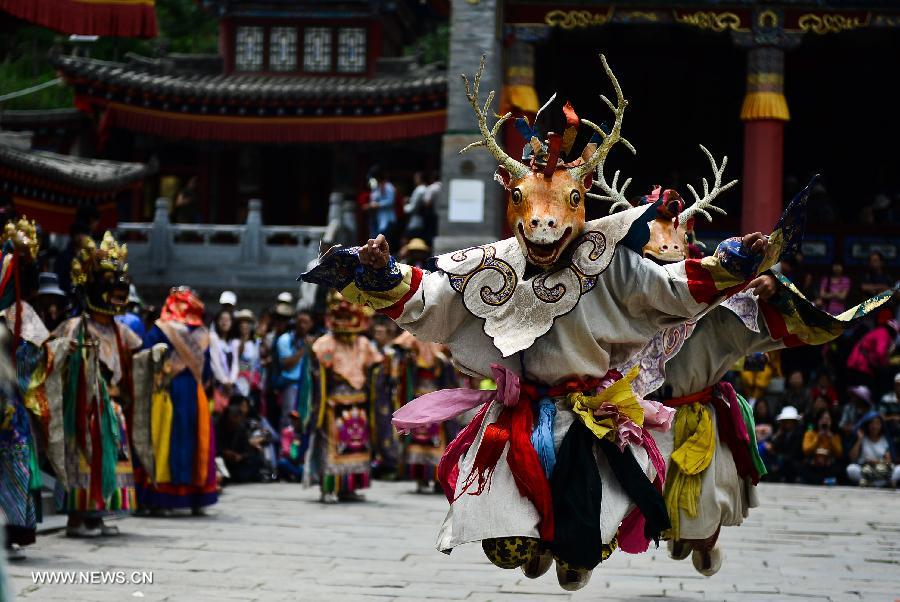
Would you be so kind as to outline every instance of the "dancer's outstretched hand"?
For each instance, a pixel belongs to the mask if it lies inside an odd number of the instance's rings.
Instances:
[[[775,278],[767,274],[765,274],[756,278],[749,283],[746,290],[750,290],[760,298],[758,299],[765,301],[771,298],[775,293],[777,289],[777,282]]]
[[[769,241],[768,237],[757,231],[756,233],[748,234],[742,237],[742,244],[744,248],[749,250],[753,255],[764,255],[768,247]]]
[[[379,234],[376,238],[368,240],[366,244],[359,250],[359,259],[362,264],[375,269],[379,269],[383,268],[387,265],[390,258],[390,251],[389,244],[383,234]]]

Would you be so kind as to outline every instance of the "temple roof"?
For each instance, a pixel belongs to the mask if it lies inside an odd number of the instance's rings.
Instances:
[[[447,73],[435,65],[418,66],[413,58],[378,59],[375,77],[222,74],[216,56],[176,55],[160,59],[131,56],[128,63],[115,63],[74,56],[55,56],[51,60],[75,91],[77,107],[86,111],[103,111],[104,127],[116,127],[164,137],[246,142],[321,142],[391,140],[438,134],[446,129]]]
[[[323,76],[311,77],[221,74],[179,72],[178,68],[170,61],[138,57],[130,63],[117,63],[72,56],[57,56],[52,62],[68,78],[82,78],[153,95],[188,97],[220,102],[228,100],[253,102],[273,100],[280,101],[311,100],[355,100],[404,96],[446,92],[447,74],[431,66],[389,70],[384,68],[375,78],[357,77]],[[405,59],[393,59],[394,62],[411,63]],[[382,64],[392,59],[381,59]]]
[[[78,157],[25,148],[5,135],[0,135],[0,166],[27,175],[43,179],[50,183],[57,183],[77,188],[103,192],[121,189],[141,180],[151,171],[146,165],[138,163],[130,163]]]

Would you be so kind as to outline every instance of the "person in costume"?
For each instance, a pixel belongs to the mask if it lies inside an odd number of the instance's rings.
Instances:
[[[724,241],[712,257],[662,266],[640,257],[657,207],[641,207],[585,223],[584,199],[596,171],[616,143],[634,149],[620,134],[626,100],[604,57],[600,59],[616,91],[616,102],[606,101],[616,118],[609,132],[579,117],[567,102],[562,111],[567,126],[562,134],[539,130],[540,114],[533,128],[524,118],[516,123],[526,142],[521,162],[505,154],[494,138],[510,114],[487,126],[493,92],[482,107],[478,96],[481,68],[467,94],[483,138],[463,150],[485,146],[500,164],[496,176],[508,193],[507,216],[514,238],[438,256],[432,273],[394,261],[383,235],[361,247],[329,249],[302,278],[340,290],[344,297],[380,311],[423,340],[447,344],[457,366],[466,373],[496,380],[497,391],[448,390],[427,394],[396,411],[393,423],[404,431],[446,420],[476,406],[479,413],[448,447],[437,473],[451,506],[437,540],[438,549],[447,553],[460,544],[479,541],[491,562],[503,568],[521,567],[530,578],[548,571],[555,559],[559,584],[570,591],[585,586],[594,567],[613,550],[621,521],[636,504],[644,518],[644,536],[655,540],[670,526],[663,498],[653,482],[665,466],[648,429],[669,427],[672,413],[661,405],[638,398],[630,386],[639,370],[623,374],[612,369],[640,350],[660,330],[695,318],[745,286],[796,246],[803,201],[790,206],[769,239],[758,233]],[[580,150],[575,144],[582,124],[597,138]],[[718,194],[719,181],[709,194]]]
[[[408,332],[403,332],[394,341],[394,346],[402,351],[399,360],[397,393],[399,406],[428,393],[456,386],[455,373],[441,345],[420,340]],[[416,480],[418,493],[427,492],[433,483],[436,492],[440,492],[440,486],[436,477],[438,464],[445,451],[447,442],[447,431],[444,424],[432,424],[414,429],[405,437],[402,461],[406,477]]]
[[[151,438],[153,453],[153,466],[145,467],[138,485],[138,498],[141,506],[156,512],[190,508],[194,515],[202,514],[202,509],[217,503],[217,492],[215,462],[215,440],[209,402],[204,390],[204,383],[209,380],[210,371],[206,353],[209,343],[209,332],[203,324],[204,305],[195,292],[187,287],[178,287],[171,290],[165,301],[159,318],[144,338],[143,345],[146,350],[164,343],[169,351],[162,360],[154,383],[151,410]]]
[[[758,504],[754,487],[766,471],[758,452],[751,406],[722,377],[737,361],[746,356],[794,346],[823,344],[839,336],[849,325],[889,299],[889,293],[873,299],[840,316],[831,316],[803,297],[787,279],[767,272],[753,281],[744,292],[736,294],[698,319],[662,331],[639,353],[620,367],[624,372],[639,364],[642,372],[634,384],[639,396],[659,391],[663,405],[676,409],[673,430],[652,433],[667,463],[664,494],[672,527],[666,534],[670,556],[678,560],[691,556],[695,569],[708,577],[718,572],[724,557],[717,540],[721,527],[740,525],[750,509]],[[693,229],[696,215],[710,216],[707,210],[721,210],[713,205],[695,203],[686,209],[677,191],[655,187],[651,194],[640,198],[638,205],[647,206],[657,204],[657,218],[650,224],[651,238],[641,251],[644,257],[664,266],[684,260],[696,247]],[[604,198],[616,200],[612,210],[627,204],[622,193],[606,183],[602,173],[597,175]],[[633,537],[621,540],[623,551],[637,553],[647,549],[647,541]],[[704,147],[715,173],[721,169]],[[625,522],[640,519],[630,515]]]
[[[323,503],[363,500],[358,491],[369,486],[372,451],[370,419],[374,395],[371,373],[373,367],[383,361],[383,357],[362,333],[368,329],[369,313],[363,307],[354,304],[333,291],[328,298],[328,309],[325,320],[329,332],[312,343],[312,351],[318,373],[318,385],[315,389],[315,431],[312,446],[312,466],[317,466]],[[307,474],[311,471],[307,463]]]
[[[36,525],[40,518],[40,493],[42,481],[38,460],[38,438],[41,428],[46,426],[48,410],[47,401],[33,394],[34,383],[42,377],[43,345],[50,333],[29,301],[35,293],[38,273],[37,261],[39,249],[39,239],[35,223],[22,218],[7,223],[0,235],[0,315],[5,323],[8,336],[3,337],[3,359],[0,377],[0,513],[6,517],[6,544],[10,558],[18,560],[24,558],[23,547],[35,542]],[[8,363],[5,347],[9,344],[15,364]]]
[[[92,537],[118,534],[118,528],[103,522],[106,515],[134,511],[136,502],[129,426],[125,414],[143,413],[134,411],[133,353],[141,348],[142,340],[129,329],[113,319],[124,310],[128,295],[130,280],[127,270],[127,249],[107,231],[98,247],[91,238],[84,238],[72,263],[72,281],[80,298],[83,313],[65,321],[52,333],[47,345],[49,358],[46,378],[40,387],[50,404],[50,431],[47,453],[58,479],[57,485],[61,508],[68,516],[66,534],[71,537]],[[147,458],[141,458],[141,465],[147,465]]]

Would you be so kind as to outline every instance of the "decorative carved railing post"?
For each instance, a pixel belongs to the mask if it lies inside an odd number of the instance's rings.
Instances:
[[[240,259],[242,263],[257,264],[262,263],[264,256],[263,247],[265,243],[262,231],[262,220],[261,207],[262,201],[258,199],[251,199],[248,204],[248,211],[246,223],[240,241]]]
[[[172,241],[169,217],[169,202],[167,198],[161,197],[156,200],[154,218],[148,239],[150,259],[153,271],[161,274],[167,270]]]

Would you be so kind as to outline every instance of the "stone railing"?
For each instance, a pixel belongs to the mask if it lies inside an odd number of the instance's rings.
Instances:
[[[348,243],[353,240],[353,201],[344,199],[338,192],[330,197],[328,226],[267,226],[262,223],[261,200],[250,200],[246,223],[241,225],[174,224],[169,221],[170,202],[163,198],[157,200],[154,219],[151,223],[120,222],[116,228],[118,238],[128,243],[130,273],[140,289],[158,290],[180,285],[189,285],[209,295],[222,290],[244,291],[252,296],[263,296],[272,291],[298,289],[297,277],[318,255],[320,244]]]

